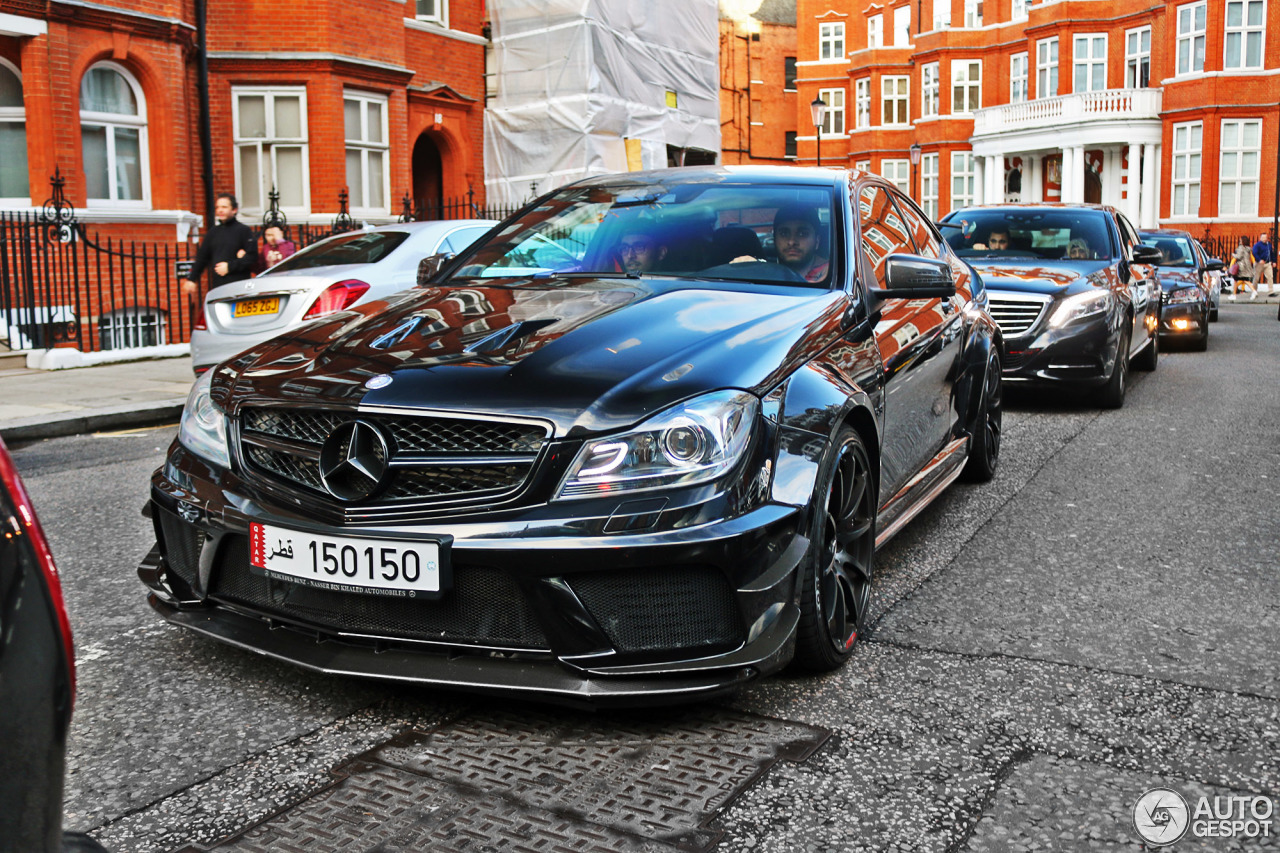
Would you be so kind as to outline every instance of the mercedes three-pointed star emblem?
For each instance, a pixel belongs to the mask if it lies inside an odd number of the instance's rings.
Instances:
[[[322,446],[319,464],[322,481],[330,493],[341,500],[356,501],[369,497],[377,491],[387,471],[389,455],[386,439],[377,427],[365,421],[355,420],[341,425],[332,431]]]

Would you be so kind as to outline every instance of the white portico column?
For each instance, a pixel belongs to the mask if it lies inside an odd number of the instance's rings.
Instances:
[[[1104,155],[1102,177],[1103,189],[1102,202],[1118,209],[1121,197],[1121,157],[1120,150],[1114,147],[1104,148]]]
[[[984,168],[986,157],[974,156],[972,159],[974,174],[974,204],[986,204],[988,200],[985,193],[985,170]]]
[[[1072,146],[1064,150],[1063,202],[1078,203],[1083,201],[1083,148],[1079,146]]]
[[[1147,144],[1145,148],[1142,167],[1142,178],[1140,219],[1142,228],[1157,228],[1158,211],[1156,205],[1158,197],[1158,171],[1159,149],[1157,145]]]
[[[1138,223],[1140,219],[1140,167],[1143,150],[1145,146],[1141,144],[1129,144],[1128,149],[1128,165],[1126,177],[1127,197],[1125,201],[1125,215],[1133,223]]]
[[[1005,199],[1006,174],[1004,153],[991,157],[990,177],[991,197],[998,203],[1004,203]]]

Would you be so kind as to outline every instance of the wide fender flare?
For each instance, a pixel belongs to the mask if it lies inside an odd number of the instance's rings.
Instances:
[[[878,387],[868,390],[832,371],[811,363],[794,373],[785,385],[780,417],[780,442],[772,493],[773,501],[800,507],[808,506],[813,497],[821,467],[840,427],[848,422],[863,435],[878,484],[883,405]]]
[[[985,370],[988,359],[993,350],[998,353],[1003,351],[1001,336],[998,326],[986,316],[981,316],[970,325],[964,342],[958,380],[953,387],[955,411],[964,413],[961,428],[970,436],[975,435],[985,389]]]

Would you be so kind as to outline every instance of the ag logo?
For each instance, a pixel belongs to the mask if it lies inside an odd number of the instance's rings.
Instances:
[[[1144,793],[1134,806],[1133,819],[1135,829],[1141,838],[1154,845],[1167,845],[1179,842],[1187,832],[1190,822],[1190,812],[1185,798],[1176,791],[1166,788],[1154,788]]]

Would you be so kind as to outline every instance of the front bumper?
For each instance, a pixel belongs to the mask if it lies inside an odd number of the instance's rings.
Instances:
[[[1110,316],[1101,316],[1054,329],[1048,328],[1019,337],[1006,339],[1002,356],[1002,378],[1008,383],[1047,386],[1069,385],[1091,387],[1103,384],[1111,374],[1119,343],[1118,328]]]
[[[138,569],[153,607],[167,620],[221,641],[320,672],[429,684],[472,692],[528,696],[574,706],[645,705],[697,700],[731,692],[747,682],[783,667],[793,655],[798,612],[795,575],[807,549],[802,508],[766,503],[739,515],[680,526],[706,507],[660,514],[648,529],[598,535],[518,514],[497,522],[328,529],[329,534],[413,538],[427,533],[448,538],[455,586],[437,601],[417,601],[311,589],[258,575],[248,567],[247,534],[250,521],[305,528],[307,520],[268,512],[254,495],[237,493],[236,482],[210,483],[192,475],[199,463],[186,465],[179,485],[157,471],[150,506],[159,542]]]
[[[1200,336],[1206,332],[1208,307],[1203,302],[1170,303],[1161,307],[1159,332],[1161,336]]]

